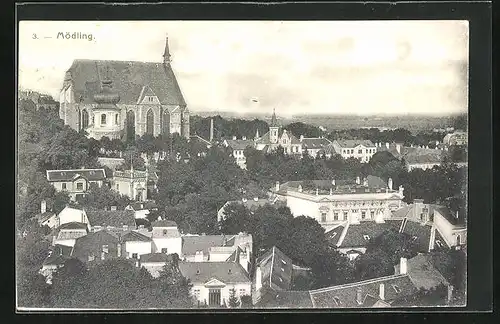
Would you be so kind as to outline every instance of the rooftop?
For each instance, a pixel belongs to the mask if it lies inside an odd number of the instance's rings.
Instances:
[[[234,243],[234,241],[230,242],[231,236],[217,235],[202,235],[198,236],[184,236],[182,240],[182,253],[186,255],[194,255],[198,251],[203,251],[204,255],[208,253],[211,247],[227,246],[232,246]]]
[[[274,246],[274,247],[261,256],[256,262],[261,269],[262,277],[262,285],[270,288],[276,291],[290,290],[291,286],[293,265],[292,264],[292,260],[288,257],[280,250]]]
[[[78,238],[75,243],[73,250],[72,256],[78,258],[84,262],[88,261],[88,256],[93,255],[98,258],[101,254],[103,245],[108,245],[108,251],[114,255],[116,255],[117,244],[119,243],[119,238],[105,230],[100,230],[102,231],[92,232],[85,236]]]
[[[187,262],[179,261],[179,267],[181,274],[193,283],[200,283],[204,284],[213,279],[220,281],[226,284],[235,283],[250,283],[250,279],[244,269],[239,263],[227,262]]]
[[[150,242],[151,240],[151,238],[147,236],[142,234],[135,231],[130,231],[125,234],[121,236],[121,242]]]
[[[290,309],[299,308],[313,308],[313,306],[309,292],[310,291],[275,291],[271,289],[267,288],[263,288],[261,296],[262,296],[255,306],[255,308],[292,308]]]
[[[87,230],[88,227],[87,224],[83,223],[75,222],[69,222],[71,223],[67,223],[63,224],[57,228],[58,231],[63,230],[77,230],[81,229],[83,230]]]
[[[169,220],[156,220],[158,221],[154,221],[151,223],[152,227],[177,227],[177,223],[173,221]]]
[[[433,266],[432,261],[430,256],[426,254],[420,254],[407,260],[407,271],[409,275],[410,279],[417,289],[423,288],[427,290],[434,288],[442,284],[448,287],[449,283],[438,270]],[[397,274],[399,271],[400,267],[399,264],[394,267]]]
[[[377,223],[374,221],[365,221],[358,224],[349,224],[344,238],[340,243],[340,247],[344,248],[349,247],[362,247],[366,246],[369,240],[380,235],[386,231],[392,229],[398,231],[401,224],[401,220],[387,220],[383,223]]]
[[[301,144],[300,140],[295,137],[291,132],[289,132],[282,128],[281,127],[278,131],[278,138],[282,137],[284,133],[286,133],[290,140],[291,145],[292,144]],[[254,142],[257,144],[273,144],[270,140],[270,133],[268,132]]]
[[[124,225],[135,228],[136,225],[135,220],[134,212],[130,210],[116,211],[94,210],[87,210],[86,213],[91,226],[102,226],[121,227]]]
[[[335,141],[340,147],[345,148],[354,148],[360,145],[364,146],[365,147],[375,147],[375,145],[372,141],[368,140],[353,140],[343,139],[335,140]]]
[[[46,173],[48,182],[67,181],[73,181],[79,177],[83,177],[89,181],[98,181],[106,179],[106,174],[104,169],[75,169],[71,170],[47,170]]]
[[[331,141],[326,138],[322,137],[318,138],[305,138],[305,137],[300,139],[301,142],[304,147],[308,149],[318,149],[323,148],[327,146],[332,143]]]
[[[237,139],[235,140],[226,140],[228,147],[232,148],[234,150],[243,150],[250,146],[251,147],[255,146],[254,145],[254,141],[253,140],[249,140]]]
[[[140,256],[140,259],[141,263],[164,263],[171,262],[172,260],[172,256],[171,254],[157,253],[150,253],[148,254],[144,254]]]

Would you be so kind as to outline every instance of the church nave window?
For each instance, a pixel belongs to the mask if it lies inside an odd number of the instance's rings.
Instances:
[[[115,114],[115,124],[118,125],[119,121],[119,114]]]
[[[101,114],[101,125],[106,125],[107,119],[107,118],[106,114]]]

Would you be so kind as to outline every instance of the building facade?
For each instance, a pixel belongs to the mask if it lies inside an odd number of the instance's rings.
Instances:
[[[336,152],[341,155],[344,159],[353,158],[359,159],[363,163],[368,163],[373,155],[377,152],[377,146],[369,140],[333,140],[333,146]]]
[[[295,181],[286,183],[286,189],[282,191],[279,184],[271,190],[273,194],[278,194],[281,199],[285,199],[287,205],[295,217],[303,215],[316,219],[322,226],[326,227],[344,222],[355,223],[371,220],[382,222],[391,217],[391,211],[397,210],[402,206],[403,188],[393,189],[392,178],[386,184],[381,178],[369,176],[362,181],[359,177],[354,181],[317,180],[309,181]]]
[[[459,131],[455,131],[455,132],[447,134],[443,139],[443,143],[448,146],[453,145],[467,145],[468,143],[468,134],[467,132]]]
[[[75,60],[66,73],[59,97],[60,108],[58,113],[65,124],[78,131],[83,129],[89,131],[89,136],[99,138],[106,135],[111,138],[134,139],[136,135],[141,136],[145,134],[156,135],[177,133],[188,139],[190,130],[190,114],[171,65],[170,53],[167,39],[162,63],[126,61]],[[102,103],[101,92],[106,93],[106,97]],[[113,94],[112,98],[107,95],[112,90]],[[101,107],[104,103],[108,107]]]
[[[291,133],[284,129],[278,124],[277,119],[275,112],[273,112],[271,123],[269,127],[269,131],[261,137],[255,139],[255,147],[257,150],[261,150],[269,153],[279,148],[277,147],[282,147],[284,151],[284,154],[291,155],[302,155],[302,145],[300,141]]]
[[[58,192],[62,191],[66,191],[72,200],[74,201],[84,196],[92,183],[101,187],[106,179],[106,174],[104,169],[81,169],[65,170],[47,170],[46,173],[47,180],[51,183]]]
[[[148,171],[142,171],[136,170],[130,169],[132,170],[117,171],[113,172],[112,188],[118,192],[122,195],[126,195],[128,197],[132,200],[141,201],[147,201],[147,195]]]

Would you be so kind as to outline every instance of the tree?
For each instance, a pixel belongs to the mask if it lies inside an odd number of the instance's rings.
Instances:
[[[286,126],[285,129],[289,131],[294,135],[299,138],[302,134],[305,137],[319,137],[323,135],[323,133],[319,127],[314,126],[310,125],[300,122],[295,122]]]
[[[22,224],[28,219],[33,217],[40,212],[41,201],[50,198],[55,197],[55,188],[47,181],[46,177],[43,173],[35,171],[35,172],[28,174],[26,195],[20,195],[18,203],[18,212],[17,225],[19,226]]]
[[[240,296],[241,304],[241,308],[245,308],[246,309],[251,308],[253,307],[252,300],[251,296],[247,295],[242,295],[244,296]]]
[[[240,304],[238,297],[236,297],[235,289],[234,288],[230,290],[230,294],[228,300],[227,306],[230,308],[239,308]]]
[[[437,286],[429,289],[421,288],[414,294],[395,301],[392,305],[401,307],[408,306],[413,307],[438,306],[446,304],[447,296],[447,287],[442,284]]]
[[[224,212],[224,217],[219,224],[221,232],[227,234],[236,234],[240,232],[250,230],[252,226],[251,221],[251,217],[250,212],[243,204],[237,203],[232,203],[225,207]]]
[[[418,251],[418,247],[413,241],[411,236],[406,233],[400,233],[393,229],[386,231],[370,240],[367,245],[366,254],[381,252],[387,257],[389,257],[390,262],[394,265],[396,265],[402,257],[409,259],[417,255]]]
[[[394,267],[391,256],[387,255],[384,251],[380,250],[376,250],[370,253],[366,253],[361,255],[356,258],[355,267],[355,277],[357,281],[366,280],[390,275],[394,273]]]
[[[121,195],[117,192],[111,189],[105,185],[100,186],[100,187],[96,184],[91,184],[85,196],[79,200],[79,203],[86,208],[91,209],[103,209],[108,208],[112,206],[117,206],[118,209],[123,209],[130,203],[130,199],[126,195]]]

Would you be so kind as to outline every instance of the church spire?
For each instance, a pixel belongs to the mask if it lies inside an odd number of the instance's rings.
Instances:
[[[165,64],[169,64],[171,61],[171,56],[169,50],[168,40],[168,36],[167,34],[166,39],[165,48],[163,56],[163,61]]]
[[[273,108],[273,113],[271,121],[271,126],[274,127],[278,126],[277,120],[275,112],[275,108]]]

